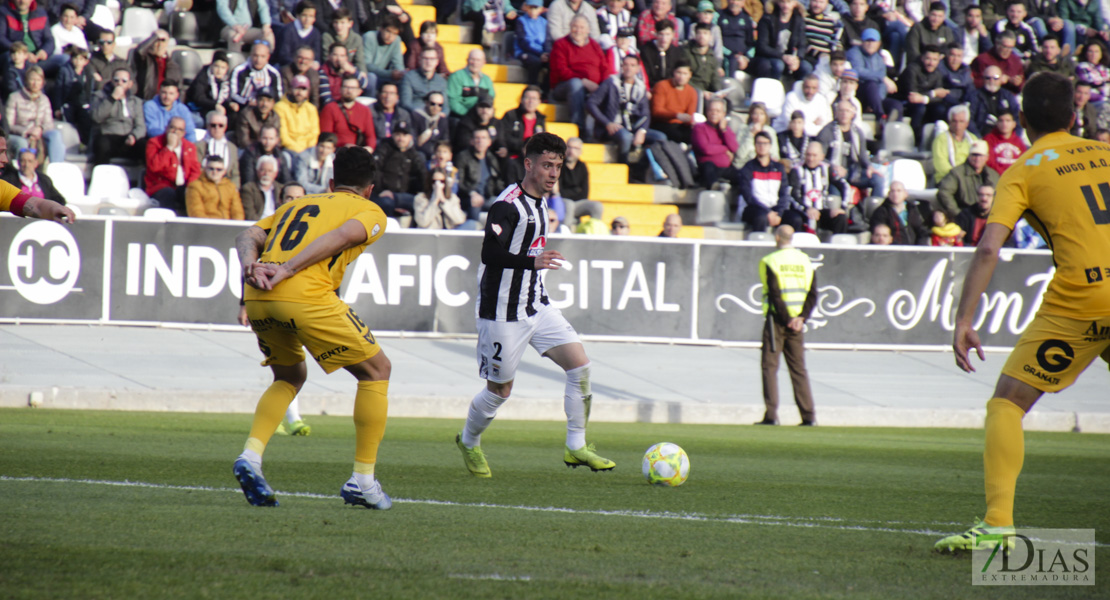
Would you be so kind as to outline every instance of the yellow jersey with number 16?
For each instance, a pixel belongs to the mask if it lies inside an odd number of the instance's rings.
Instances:
[[[260,258],[261,262],[278,263],[286,262],[320,237],[334,230],[349,220],[357,220],[366,228],[367,238],[364,243],[305,268],[289,279],[281,282],[272,290],[266,292],[246,285],[244,300],[287,301],[309,304],[327,304],[334,301],[334,291],[340,287],[347,266],[359,256],[367,246],[377,240],[386,230],[386,218],[382,210],[373,202],[350,192],[339,191],[305,196],[281,206],[275,213],[258,221],[256,225],[266,231],[267,235]]]
[[[1110,145],[1076,137],[1064,132],[1055,132],[1042,137],[1002,174],[988,223],[1001,223],[1012,230],[1022,216],[1040,233],[1052,250],[1056,271],[1045,293],[1040,312],[1079,319],[1110,317]]]

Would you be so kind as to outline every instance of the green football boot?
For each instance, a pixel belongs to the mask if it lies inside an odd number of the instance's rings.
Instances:
[[[615,468],[615,463],[608,459],[600,456],[596,453],[594,444],[590,444],[580,449],[574,451],[565,446],[564,457],[564,463],[569,467],[576,468],[579,466],[588,466],[593,472],[602,471],[608,471]]]
[[[1012,526],[1004,526],[996,527],[987,525],[985,521],[980,520],[965,532],[945,537],[936,542],[934,551],[942,553],[953,553],[963,551],[971,551],[979,549],[993,549],[1001,543],[1005,545],[1005,550],[1012,550],[1016,544],[1014,538],[1017,530]]]
[[[462,453],[465,465],[471,474],[477,477],[486,478],[491,478],[491,472],[488,464],[483,452],[479,446],[472,448],[467,447],[461,440],[461,433],[456,435],[456,443]]]
[[[289,435],[296,436],[309,436],[311,433],[311,427],[302,420],[298,420],[286,425],[286,429]]]

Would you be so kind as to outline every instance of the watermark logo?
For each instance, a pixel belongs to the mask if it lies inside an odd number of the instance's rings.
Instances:
[[[1069,585],[1095,585],[1095,529],[1022,529],[1017,533],[1005,536],[1003,541],[992,548],[979,542],[972,558],[972,585],[1018,586]]]
[[[42,305],[52,304],[62,299],[73,290],[79,276],[81,263],[80,253],[76,240],[64,226],[50,221],[39,221],[23,227],[15,236],[10,247],[8,263],[9,274],[15,288],[26,300]]]

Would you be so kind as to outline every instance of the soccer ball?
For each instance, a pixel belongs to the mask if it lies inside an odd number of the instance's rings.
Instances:
[[[651,446],[645,453],[642,463],[642,473],[649,483],[662,486],[676,487],[683,484],[689,475],[690,461],[685,451],[677,445],[669,442],[663,442]]]

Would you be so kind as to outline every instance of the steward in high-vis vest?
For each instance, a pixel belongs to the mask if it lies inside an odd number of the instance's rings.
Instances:
[[[779,356],[784,353],[791,378],[794,396],[801,418],[801,425],[814,426],[816,422],[813,400],[804,358],[804,326],[817,302],[815,269],[806,253],[792,247],[794,228],[783,224],[775,232],[777,250],[761,259],[759,267],[760,280],[763,285],[763,312],[765,316],[761,364],[764,399],[766,408],[765,418],[756,425],[778,425],[778,378]]]

